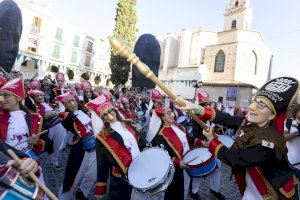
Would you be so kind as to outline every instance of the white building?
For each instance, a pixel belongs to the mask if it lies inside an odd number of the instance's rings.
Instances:
[[[20,43],[19,53],[14,66],[14,70],[20,70],[26,78],[32,78],[37,71],[40,78],[48,74],[54,75],[57,72],[62,72],[69,76],[71,80],[79,81],[81,73],[88,73],[93,84],[94,76],[101,76],[101,84],[105,84],[106,80],[110,77],[109,61],[110,57],[109,44],[100,38],[88,35],[77,30],[71,26],[56,18],[48,11],[48,6],[44,3],[48,1],[19,0],[15,0],[22,12],[23,22],[23,31]],[[74,75],[73,80],[71,74],[73,73]]]
[[[226,5],[224,17],[224,30],[220,32],[209,31],[202,28],[195,32],[184,29],[180,34],[170,33],[163,37],[158,37],[162,48],[161,65],[159,73],[159,79],[163,80],[178,95],[188,98],[194,98],[195,90],[192,86],[193,80],[202,81],[202,86],[198,90],[209,92],[212,101],[220,101],[226,103],[232,103],[244,106],[248,104],[249,100],[256,88],[261,86],[268,80],[270,73],[270,68],[272,61],[272,53],[269,47],[264,44],[261,33],[251,30],[251,26],[253,17],[252,12],[252,6],[249,0],[230,0],[229,4]],[[234,99],[229,97],[229,91],[233,92]]]

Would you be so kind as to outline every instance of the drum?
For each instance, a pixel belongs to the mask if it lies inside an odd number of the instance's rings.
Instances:
[[[188,120],[187,120],[186,116],[180,116],[179,118],[178,116],[177,123],[180,124],[184,126],[188,124]]]
[[[82,141],[83,143],[84,148],[86,151],[90,151],[95,149],[95,143],[96,139],[94,135],[95,134],[92,134],[90,135]]]
[[[226,135],[218,135],[218,140],[224,144],[227,148],[231,148],[232,144],[233,146],[234,141],[230,136]]]
[[[183,162],[187,164],[189,167],[187,170],[188,174],[193,177],[206,177],[210,175],[215,171],[217,167],[216,163],[215,158],[208,150],[207,148],[196,148],[189,151],[185,154],[183,158]]]
[[[28,198],[25,196],[24,196],[16,191],[17,190],[5,188],[0,185],[0,199],[3,200],[30,200],[30,198]]]
[[[61,122],[61,118],[59,117],[53,117],[55,118],[50,118],[46,120],[46,126],[49,128],[53,127]]]
[[[38,160],[39,158],[39,156],[31,149],[27,149],[29,150],[25,151],[25,154],[29,157],[33,159]]]
[[[133,187],[139,191],[144,193],[149,196],[151,196],[161,192],[165,191],[172,182],[175,170],[173,163],[167,151],[157,147],[153,147],[145,150],[138,156],[134,159],[129,167],[128,174],[128,178],[129,182]]]
[[[35,183],[26,181],[20,175],[19,177],[19,173],[17,170],[10,166],[9,167],[2,165],[4,166],[0,166],[0,183],[3,187],[1,192],[0,193],[0,199],[10,200],[11,199],[35,199],[40,200],[44,199],[45,194]]]
[[[145,131],[142,129],[144,129],[146,120],[145,113],[142,111],[137,111],[135,121],[134,119],[135,129],[136,127],[137,131],[141,132]]]

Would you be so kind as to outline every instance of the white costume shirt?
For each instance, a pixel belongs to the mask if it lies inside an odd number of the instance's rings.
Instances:
[[[7,132],[6,141],[5,142],[10,145],[21,151],[25,151],[27,150],[29,146],[28,142],[25,142],[21,144],[18,143],[20,143],[26,140],[27,140],[27,134],[29,134],[29,130],[25,119],[25,112],[21,110],[16,111],[10,112],[10,117],[8,121],[8,128]]]
[[[81,110],[77,110],[73,112],[78,119],[84,126],[86,130],[88,133],[93,132],[93,131],[92,127],[90,123],[91,123],[91,118],[82,111]]]
[[[45,111],[46,113],[53,110],[52,106],[51,108],[48,103],[42,102],[44,103],[40,103],[45,107]]]
[[[286,142],[287,150],[288,148],[288,158],[291,164],[299,163],[300,161],[300,138],[299,136],[295,138]],[[285,122],[284,131],[291,133],[299,132],[298,131],[298,123],[300,123],[296,120],[294,120],[292,121],[292,125],[289,132],[288,128],[286,126],[286,120]]]
[[[176,126],[175,125],[171,125],[171,127],[174,131],[180,140],[183,146],[183,156],[188,150],[189,152],[190,148],[187,138],[186,133],[184,132]]]
[[[115,122],[110,124],[111,128],[118,133],[119,133],[123,140],[126,147],[130,152],[133,160],[134,159],[140,154],[140,152],[136,139],[130,131],[125,128],[121,122]]]

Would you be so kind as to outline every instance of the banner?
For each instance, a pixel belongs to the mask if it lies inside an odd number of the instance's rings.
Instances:
[[[238,92],[238,88],[236,87],[230,87],[229,89],[228,87],[226,98],[227,101],[236,101],[237,99]]]

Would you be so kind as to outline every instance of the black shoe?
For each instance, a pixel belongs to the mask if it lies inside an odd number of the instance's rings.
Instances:
[[[87,200],[89,199],[85,197],[83,193],[80,189],[78,189],[75,196],[76,200]]]
[[[225,199],[224,195],[211,189],[210,188],[210,192],[218,199],[221,200],[225,200]]]
[[[196,193],[191,193],[190,195],[193,200],[201,200],[199,195],[197,193],[195,194]]]

